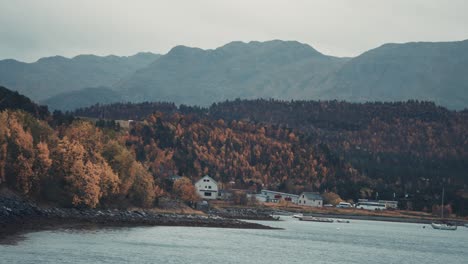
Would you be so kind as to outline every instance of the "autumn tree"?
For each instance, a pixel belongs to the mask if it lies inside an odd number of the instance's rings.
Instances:
[[[343,201],[339,195],[333,192],[324,192],[322,195],[323,199],[324,197],[324,202],[325,204],[329,204],[336,205]]]
[[[190,179],[186,177],[182,177],[174,182],[173,187],[173,193],[183,201],[191,204],[192,203],[200,200],[200,198],[195,188]]]

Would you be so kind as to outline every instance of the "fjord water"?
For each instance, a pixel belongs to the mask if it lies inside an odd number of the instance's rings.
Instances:
[[[14,245],[0,245],[0,263],[204,263],[335,263],[425,263],[468,263],[468,228],[462,227],[455,231],[442,231],[432,229],[429,225],[415,224],[352,220],[350,224],[340,223],[326,223],[304,222],[284,216],[285,221],[271,222],[260,222],[272,226],[284,228],[283,230],[255,230],[185,227],[146,227],[85,230],[66,230],[44,231],[26,234],[25,239]]]

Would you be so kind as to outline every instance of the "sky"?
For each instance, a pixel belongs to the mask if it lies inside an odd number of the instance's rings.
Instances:
[[[183,45],[208,49],[216,48],[232,41],[263,41],[275,39],[294,40],[308,44],[324,54],[345,57],[355,56],[386,43],[401,43],[415,41],[454,41],[468,39],[468,1],[464,0],[280,0],[170,0],[165,1],[153,0],[75,0],[0,0],[0,59],[14,58],[21,61],[32,62],[42,57],[58,55],[72,57],[79,54],[114,55],[127,56],[143,51],[165,54],[176,45]]]

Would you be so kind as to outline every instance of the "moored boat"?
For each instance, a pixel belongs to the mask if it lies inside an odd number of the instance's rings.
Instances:
[[[272,219],[277,221],[280,220],[280,216],[278,215],[270,215],[270,216]]]
[[[304,216],[299,218],[302,221],[309,221],[318,222],[329,223],[333,223],[334,221],[333,219],[323,218],[316,217],[310,216]]]
[[[296,218],[302,218],[303,216],[303,214],[295,214],[291,217]]]
[[[339,223],[350,223],[350,221],[348,220],[340,219],[335,220]]]
[[[455,230],[458,228],[456,227],[458,226],[444,223],[432,223],[431,225],[434,229],[443,230]]]

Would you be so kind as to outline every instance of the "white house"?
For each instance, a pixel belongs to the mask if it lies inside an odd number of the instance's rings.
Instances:
[[[197,191],[197,192],[202,199],[217,199],[218,195],[218,186],[216,181],[206,174],[205,176],[195,183],[195,187]]]
[[[323,198],[319,193],[309,192],[304,192],[299,196],[298,203],[300,205],[302,205],[314,207],[322,207],[323,205]]]

